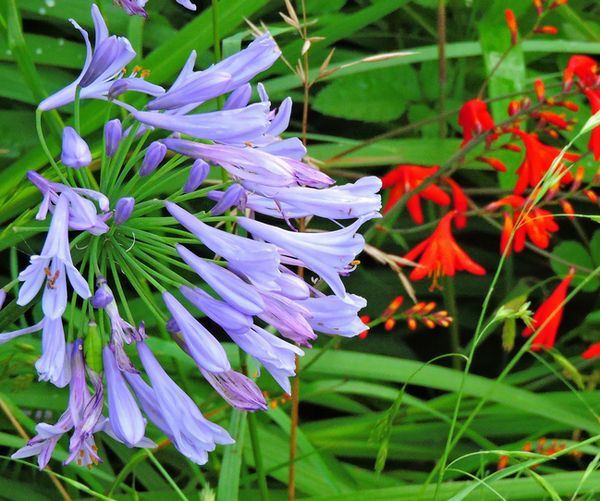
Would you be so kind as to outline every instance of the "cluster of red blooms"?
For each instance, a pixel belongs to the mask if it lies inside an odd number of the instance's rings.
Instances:
[[[408,328],[413,331],[417,329],[419,322],[429,329],[433,329],[437,326],[448,328],[454,319],[444,310],[434,311],[437,306],[435,302],[418,302],[406,310],[399,314],[397,312],[405,299],[401,296],[397,296],[386,308],[378,318],[384,325],[385,330],[389,331],[393,330],[398,319],[402,319],[406,320]],[[366,324],[371,322],[371,318],[366,315],[360,318]],[[368,336],[369,330],[366,330],[359,335],[360,340]]]
[[[566,449],[566,444],[555,439],[552,439],[549,444],[547,437],[541,437],[536,443],[535,452],[542,455],[551,456]],[[499,458],[497,466],[497,470],[501,470],[507,467],[510,459],[509,456],[504,455]],[[532,452],[534,449],[531,442],[526,442],[522,448],[522,451],[527,452]],[[581,451],[574,450],[568,454],[577,458],[582,456]],[[540,465],[536,464],[531,467],[532,470],[536,468]]]
[[[568,188],[567,195],[579,189],[582,183],[584,171],[582,167],[577,168],[574,176],[570,171],[571,165],[581,159],[579,154],[565,153],[560,163],[554,167],[554,162],[561,152],[558,148],[545,144],[540,138],[539,132],[558,139],[562,130],[571,130],[573,122],[557,109],[577,111],[577,105],[570,101],[546,97],[543,81],[539,80],[535,82],[536,105],[529,98],[510,102],[509,111],[510,119],[503,125],[496,125],[483,99],[473,99],[465,103],[459,111],[458,122],[464,132],[461,148],[478,139],[485,139],[487,151],[507,138],[509,139],[497,147],[524,155],[516,172],[518,178],[512,194],[487,205],[486,210],[493,211],[503,208],[504,225],[501,236],[500,246],[502,253],[521,252],[527,243],[545,250],[550,244],[551,235],[560,229],[551,211],[533,205],[526,193],[529,189],[533,196],[550,170],[555,183],[547,193],[543,201],[549,202],[556,198],[561,189]],[[416,263],[408,278],[418,280],[428,277],[432,278],[432,289],[439,287],[440,276],[454,276],[457,271],[465,271],[477,275],[485,274],[484,268],[478,264],[459,246],[452,233],[452,222],[457,230],[466,227],[469,201],[463,190],[455,181],[442,175],[438,166],[400,165],[382,177],[383,188],[390,191],[383,213],[389,212],[402,199],[406,199],[406,206],[413,221],[420,226],[424,221],[421,202],[427,200],[443,207],[453,207],[439,221],[433,233],[407,253],[403,258]],[[527,328],[522,333],[526,337],[536,333],[531,348],[535,350],[553,347],[562,314],[562,304],[573,276],[572,271],[539,308],[534,317],[533,324],[538,330]],[[577,90],[586,96],[593,114],[600,110],[600,69],[594,59],[581,55],[574,55],[570,59],[564,72],[564,94]],[[600,159],[600,125],[591,132],[589,148],[595,159]],[[539,15],[567,2],[557,0],[550,2],[536,0],[534,4]],[[488,156],[477,156],[477,160],[485,163],[500,172],[506,172],[506,166],[498,159]],[[506,17],[513,43],[518,39],[517,21],[512,11],[506,11]],[[566,214],[573,218],[574,211],[566,197],[561,196],[558,201]],[[600,342],[584,352],[585,359],[600,356]],[[537,132],[528,132],[521,127],[525,117],[534,121]],[[582,191],[594,203],[599,198],[590,188]],[[541,26],[542,33],[553,33],[553,27]]]

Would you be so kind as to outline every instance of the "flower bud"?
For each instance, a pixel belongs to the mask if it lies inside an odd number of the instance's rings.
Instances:
[[[183,193],[189,193],[195,191],[203,182],[206,178],[209,172],[210,168],[208,163],[201,159],[197,159],[192,166],[190,170],[188,178],[183,188]]]
[[[7,295],[5,290],[1,289],[0,290],[0,310],[1,310],[6,299],[6,297]]]
[[[92,160],[91,153],[87,144],[72,127],[67,126],[63,129],[61,162],[66,166],[77,169],[84,167],[90,164]]]
[[[156,170],[156,169],[166,156],[167,148],[162,142],[154,141],[148,148],[139,171],[140,176],[145,176],[149,175]]]
[[[210,213],[213,215],[221,215],[233,206],[238,204],[245,196],[245,190],[241,185],[236,183],[232,185],[224,192],[222,197],[217,203],[211,210]]]
[[[103,309],[111,303],[114,299],[113,295],[108,291],[106,287],[100,286],[95,292],[93,296],[90,300],[92,306],[97,309]]]
[[[121,123],[119,119],[114,119],[106,123],[104,131],[106,154],[108,157],[112,157],[116,152],[122,137],[122,127]]]
[[[135,203],[135,199],[132,197],[123,197],[118,200],[116,206],[115,210],[114,219],[115,224],[122,224],[127,221],[130,217],[133,211]]]

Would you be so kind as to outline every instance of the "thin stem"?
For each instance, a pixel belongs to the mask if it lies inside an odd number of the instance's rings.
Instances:
[[[81,88],[78,84],[75,91],[74,110],[74,127],[77,133],[81,135],[80,116],[80,98]]]
[[[456,297],[453,277],[446,277],[444,282],[443,293],[445,306],[453,320],[450,326],[450,349],[452,353],[461,353],[462,351],[460,340],[460,328],[457,316],[458,311],[457,310]],[[456,370],[461,370],[463,365],[463,361],[462,357],[452,357],[452,367]]]
[[[295,365],[296,377],[292,379],[291,413],[290,445],[288,487],[288,501],[294,501],[295,497],[295,485],[296,473],[295,464],[297,452],[297,431],[299,420],[299,394],[300,390],[299,371],[299,357],[295,356]]]
[[[39,140],[43,150],[56,173],[59,178],[64,184],[69,184],[63,173],[55,161],[51,153],[47,144],[43,133],[42,124],[42,111],[38,109],[36,112],[36,128]]]
[[[437,18],[438,36],[438,68],[440,92],[439,95],[439,114],[443,115],[445,111],[447,70],[446,47],[446,0],[438,0]],[[440,120],[439,125],[439,135],[442,139],[446,137],[447,131],[447,125],[445,120]]]
[[[256,413],[249,412],[247,416],[248,431],[250,435],[251,445],[254,457],[261,501],[269,501],[269,494],[268,487],[260,445],[260,442],[258,434]]]

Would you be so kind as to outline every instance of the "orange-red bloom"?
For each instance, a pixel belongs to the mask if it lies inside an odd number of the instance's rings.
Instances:
[[[554,347],[557,332],[562,318],[563,308],[563,303],[566,297],[568,288],[574,276],[574,270],[571,270],[547,299],[543,302],[534,315],[532,321],[533,328],[527,326],[523,332],[523,336],[528,337],[536,332],[535,336],[531,345],[532,351],[538,351],[543,348],[548,349]]]
[[[545,86],[543,81],[539,79],[536,79],[534,83],[534,87],[535,93],[537,98],[540,103],[544,102],[545,98]]]
[[[600,357],[600,342],[591,345],[581,356],[585,359],[591,359],[595,358]]]
[[[552,35],[556,35],[558,32],[558,28],[554,26],[548,25],[544,26],[537,27],[534,31],[536,33],[547,34]]]
[[[469,142],[472,138],[494,128],[494,122],[485,102],[479,99],[473,99],[466,102],[461,108],[459,112],[458,121],[463,130],[463,139],[462,146]]]
[[[527,187],[535,187],[550,168],[554,160],[560,153],[559,149],[541,143],[536,135],[532,133],[527,133],[517,129],[511,129],[511,132],[519,137],[522,141],[525,147],[525,157],[522,163],[516,172],[519,177],[514,190],[515,194],[519,195],[523,193]],[[570,161],[577,161],[581,156],[571,153],[567,153],[563,156],[563,160]],[[565,184],[572,182],[573,176],[568,170],[561,179],[561,183]]]
[[[511,44],[516,46],[518,35],[518,28],[516,18],[514,12],[510,9],[505,9],[505,17],[511,36]]]
[[[478,275],[485,275],[485,269],[473,261],[459,246],[452,235],[451,224],[457,212],[452,210],[441,219],[432,235],[420,243],[405,255],[405,259],[413,261],[420,257],[418,261],[419,266],[414,268],[410,275],[410,280],[419,280],[427,276],[433,277],[432,289],[437,287],[439,276],[454,276],[456,271],[466,271]]]
[[[513,248],[516,253],[523,251],[527,239],[540,248],[545,249],[549,246],[551,233],[558,231],[559,228],[551,212],[537,207],[525,210],[522,209],[526,201],[523,197],[515,195],[510,195],[490,204],[486,208],[489,210],[495,210],[502,206],[508,205],[513,208],[513,213],[512,217],[509,213],[504,213],[504,224],[501,236],[500,249],[503,253],[507,246],[516,222],[520,223],[515,231],[512,243],[512,249],[509,249],[508,254]]]
[[[412,165],[399,165],[393,170],[386,174],[382,179],[382,189],[392,188],[387,202],[382,213],[388,212],[396,203],[401,198],[407,193],[411,192],[425,180],[438,172],[439,166],[427,167]],[[448,206],[451,202],[450,196],[438,186],[432,183],[418,193],[409,198],[407,204],[407,208],[414,222],[421,225],[424,221],[424,218],[421,206],[421,198],[426,199],[443,206]]]
[[[596,161],[600,159],[600,126],[596,126],[592,131],[588,145],[589,150],[593,153],[594,158]],[[600,111],[600,90],[584,89],[584,91],[589,101],[591,109],[592,115]]]
[[[574,55],[569,60],[564,75],[565,87],[570,88],[572,77],[577,75],[583,86],[587,87],[596,85],[598,82],[598,75],[600,70],[595,60],[591,57],[580,55]]]

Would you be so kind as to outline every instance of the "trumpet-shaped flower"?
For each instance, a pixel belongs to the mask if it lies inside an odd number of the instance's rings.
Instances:
[[[494,128],[494,124],[493,119],[488,110],[486,103],[479,99],[473,99],[466,102],[461,108],[459,112],[458,121],[463,130],[463,141],[462,146],[465,145],[475,137]]]
[[[452,235],[451,224],[452,220],[456,215],[456,211],[451,211],[442,218],[433,234],[415,247],[404,256],[405,259],[412,260],[419,258],[418,266],[414,268],[410,275],[410,280],[419,280],[427,276],[433,277],[432,288],[438,287],[439,276],[454,276],[456,271],[467,271],[476,275],[485,275],[485,269],[473,261],[459,246]]]
[[[74,82],[45,99],[38,106],[38,110],[47,111],[74,102],[76,95],[76,89],[80,87],[80,99],[108,99],[112,85],[122,77],[122,70],[128,63],[134,59],[136,54],[128,40],[123,37],[109,36],[106,24],[97,6],[93,4],[91,10],[96,35],[93,49],[87,32],[72,19],[71,22],[84,38],[86,49],[86,59],[81,73]],[[141,78],[131,77],[125,79],[129,84],[129,89],[140,91],[152,95],[162,94],[165,90],[158,86],[148,83]]]
[[[87,144],[72,127],[65,127],[63,130],[62,142],[61,161],[64,165],[75,169],[79,169],[88,165],[91,163],[92,159],[91,153]]]
[[[571,270],[547,299],[542,303],[533,316],[531,327],[526,327],[523,332],[524,337],[534,336],[531,346],[532,351],[538,351],[542,349],[549,349],[554,346],[557,333],[561,322],[563,311],[563,306],[569,286],[574,276],[574,270]]]
[[[68,202],[65,195],[59,195],[46,240],[40,255],[33,256],[30,260],[31,264],[19,274],[19,278],[23,283],[19,292],[17,304],[24,306],[30,302],[37,294],[46,281],[46,285],[42,298],[42,308],[45,315],[52,319],[60,318],[66,309],[67,299],[67,276],[76,293],[86,300],[91,295],[87,282],[73,265],[69,249],[68,228],[69,217],[68,210]]]

